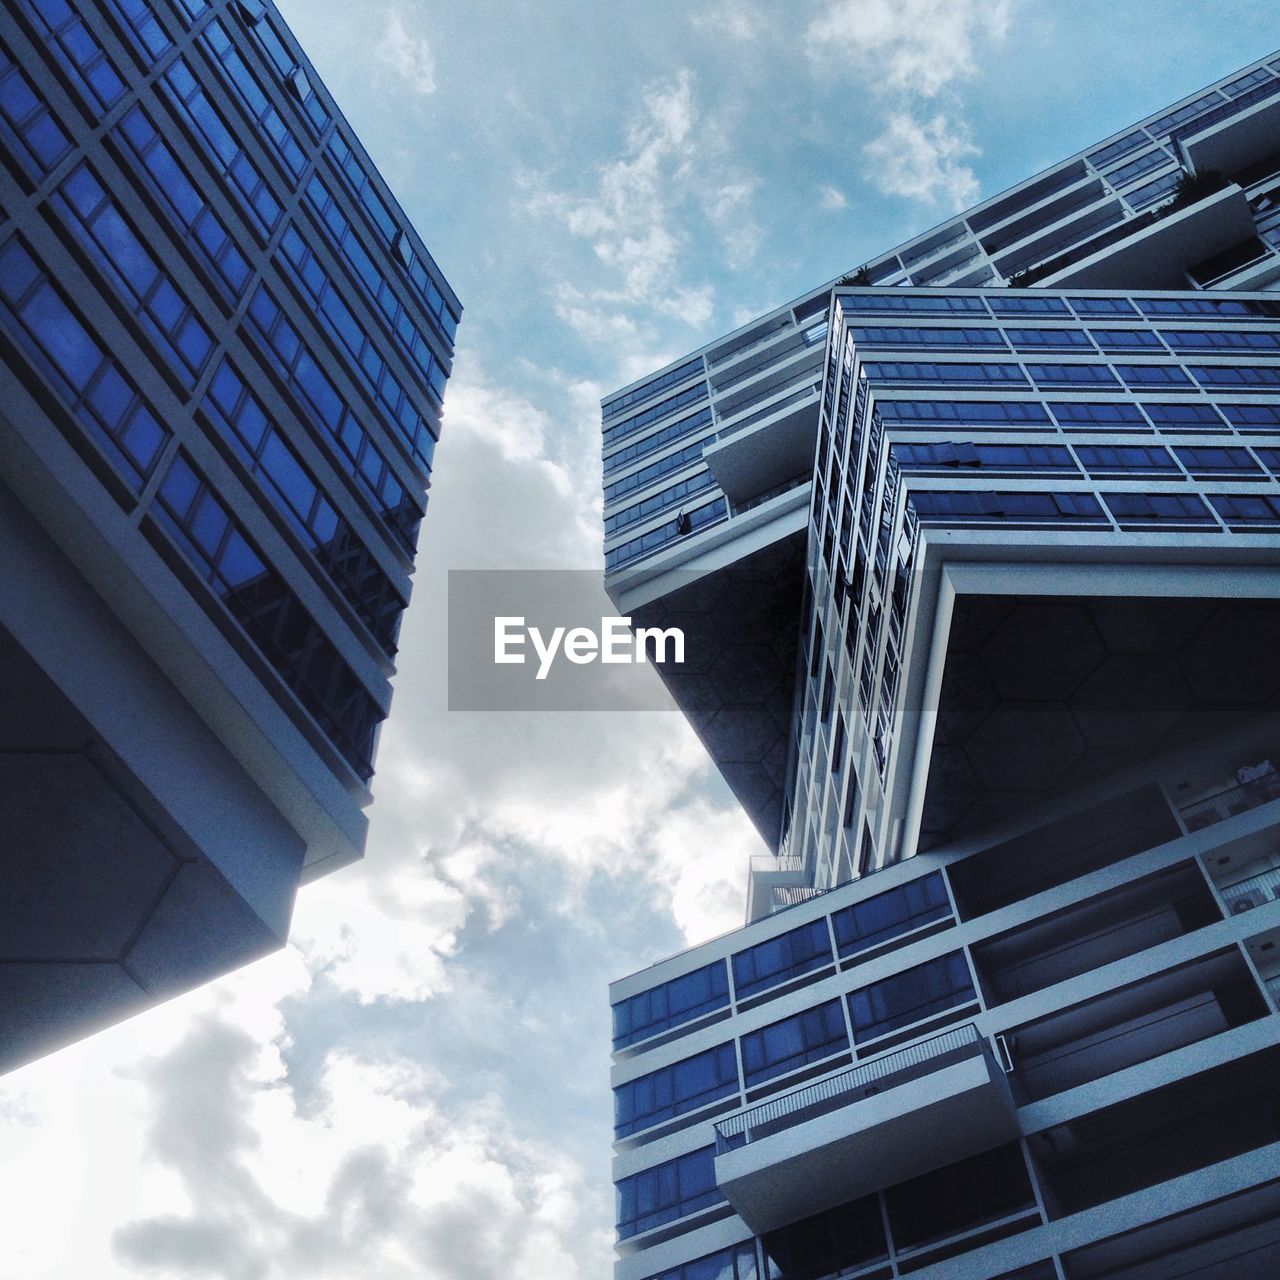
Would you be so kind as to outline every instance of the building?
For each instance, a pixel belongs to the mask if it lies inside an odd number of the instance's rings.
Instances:
[[[1268,210],[1280,194],[1276,132],[1280,65],[1264,60],[604,402],[608,587],[637,624],[685,625],[691,664],[663,676],[774,852],[752,865],[746,927],[613,983],[619,1280],[1102,1280],[1251,1280],[1280,1272],[1280,716],[1280,292],[1280,259]]]
[[[16,0],[0,16],[0,660],[4,667],[0,802],[6,845],[0,873],[0,1067],[9,1068],[282,945],[297,884],[360,857],[378,727],[387,714],[399,622],[406,600],[461,305],[273,6],[255,0]]]

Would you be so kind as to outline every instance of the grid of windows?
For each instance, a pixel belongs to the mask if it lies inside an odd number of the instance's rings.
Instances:
[[[626,446],[604,459],[603,470],[606,475],[629,463],[658,450],[675,441],[711,425],[713,420],[711,408],[707,407],[692,415],[668,426],[642,440]],[[698,444],[699,455],[703,445]]]
[[[728,506],[724,498],[717,499],[689,513],[681,513],[677,518],[607,551],[606,556],[606,569],[610,571],[697,530],[727,518]]]
[[[108,0],[108,4],[120,20],[144,66],[149,68],[173,44],[147,0]]]
[[[604,501],[609,503],[647,485],[663,476],[699,461],[702,455],[703,445],[699,442],[676,451],[664,458],[610,484],[604,486]]]
[[[645,1280],[760,1280],[755,1247],[753,1241],[731,1247],[650,1276]]]
[[[19,67],[6,48],[0,44],[0,136],[26,176],[31,179],[40,179],[70,153],[72,146],[70,138],[44,101],[36,92],[31,81]]]
[[[631,417],[612,424],[603,431],[603,442],[606,447],[647,426],[698,401],[707,399],[707,390],[705,382],[699,382]]]
[[[694,971],[612,1005],[614,1048],[622,1048],[726,1007],[729,1003],[728,973],[724,961],[717,961]]]
[[[703,471],[644,499],[640,502],[605,518],[604,529],[606,535],[610,535],[639,522],[707,490],[713,487],[715,482],[710,472]]]
[[[951,909],[942,875],[935,872],[895,889],[854,904],[833,914],[831,918],[839,954],[842,959],[854,956],[925,926],[950,917]]]
[[[1122,529],[1152,525],[1171,524],[1181,526],[1191,525],[1217,527],[1210,512],[1198,495],[1187,493],[1107,493],[1101,495]]]
[[[625,1239],[725,1201],[717,1183],[714,1165],[715,1149],[713,1145],[698,1149],[616,1182],[617,1200],[617,1232],[619,1239]]]
[[[640,386],[610,399],[602,405],[602,413],[605,418],[610,417],[635,404],[650,398],[659,392],[704,372],[704,361],[699,357],[685,362],[676,368],[647,381]]]
[[[170,536],[241,629],[362,780],[372,776],[372,757],[376,728],[384,714],[316,622],[246,534],[239,522],[182,452],[178,453],[162,482],[150,512]]]
[[[1080,444],[1075,446],[1075,452],[1090,475],[1130,474],[1152,474],[1171,473],[1181,479],[1175,460],[1166,449],[1158,446]]]
[[[750,1088],[848,1050],[849,1042],[840,1000],[835,999],[741,1036],[743,1068],[746,1086]]]
[[[16,237],[0,249],[0,291],[11,321],[6,328],[55,385],[62,400],[135,493],[142,491],[172,433],[159,420],[127,375],[48,278],[46,271]]]
[[[638,1078],[615,1088],[615,1136],[621,1138],[703,1107],[739,1092],[737,1060],[734,1042],[728,1042]]]
[[[821,918],[732,955],[732,964],[735,995],[739,1000],[832,963],[831,943],[825,918]]]
[[[1081,522],[1104,522],[1105,516],[1095,497],[1088,493],[1003,492],[918,490],[911,494],[911,502],[921,524],[942,524],[980,521]]]
[[[885,422],[930,424],[939,423],[949,424],[958,422],[976,425],[1009,426],[1049,425],[1050,420],[1044,407],[1036,402],[1008,401],[982,402],[976,401],[889,400],[877,400],[876,411]]]
[[[928,1017],[964,1006],[977,1000],[967,960],[963,952],[955,951],[850,993],[848,1001],[855,1042],[861,1043],[879,1038],[893,1031],[922,1021]]]
[[[44,40],[45,46],[65,72],[83,101],[94,114],[101,114],[118,102],[125,92],[124,81],[92,31],[65,0],[23,0],[23,7]]]

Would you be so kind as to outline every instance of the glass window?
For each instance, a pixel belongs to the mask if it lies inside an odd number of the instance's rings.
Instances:
[[[1005,329],[1006,336],[1017,350],[1034,349],[1076,349],[1093,350],[1083,330],[1059,328],[1041,328],[1025,329]]]
[[[1144,329],[1093,329],[1090,333],[1095,342],[1105,351],[1124,351],[1134,349],[1154,350],[1164,352],[1159,338],[1152,331]]]
[[[30,178],[41,178],[61,161],[72,149],[71,140],[26,76],[18,67],[4,46],[0,44],[0,133],[9,144],[15,158]]]
[[[724,1197],[717,1184],[714,1165],[715,1148],[712,1144],[620,1180],[615,1184],[617,1195],[617,1235],[622,1240],[723,1202]]]
[[[1230,423],[1242,431],[1268,430],[1280,425],[1280,404],[1226,404],[1220,406],[1222,412]]]
[[[987,315],[987,307],[982,298],[970,296],[918,294],[904,290],[886,290],[873,294],[841,295],[839,300],[842,311],[849,316],[870,313],[946,313],[951,312]]]
[[[1115,365],[1116,371],[1128,387],[1145,388],[1155,386],[1190,387],[1191,383],[1185,371],[1178,366],[1163,364],[1157,365]]]
[[[1211,478],[1218,475],[1241,475],[1264,480],[1265,473],[1247,449],[1236,447],[1200,447],[1178,447],[1174,451],[1179,460],[1194,478]]]
[[[937,921],[951,917],[951,909],[942,875],[936,872],[843,909],[831,917],[839,955],[842,959],[856,955]]]
[[[705,372],[703,359],[699,356],[647,381],[638,387],[606,401],[602,406],[602,416],[606,418],[613,416],[634,404],[639,403],[668,388],[695,376],[700,376]]]
[[[739,1092],[736,1052],[733,1042],[727,1042],[621,1085],[615,1088],[615,1137],[622,1138],[659,1123],[698,1109]]]
[[[1109,368],[1102,364],[1028,364],[1027,370],[1038,387],[1090,386],[1115,386],[1116,380]]]
[[[631,506],[605,517],[604,530],[607,536],[656,515],[661,512],[713,487],[716,482],[709,471],[702,471],[654,494]]]
[[[871,361],[863,364],[863,372],[870,381],[974,383],[997,384],[1025,384],[1025,377],[1017,364],[949,362],[945,363]]]
[[[604,487],[604,502],[610,503],[672,472],[697,463],[701,459],[703,446],[700,442],[685,447]]]
[[[610,571],[728,517],[728,507],[724,498],[717,498],[712,502],[689,512],[682,512],[676,518],[606,551],[606,570]]]
[[[835,999],[744,1035],[741,1042],[745,1081],[748,1088],[848,1050],[849,1042],[840,1001]]]
[[[1161,148],[1156,148],[1151,151],[1108,172],[1105,176],[1112,185],[1118,187],[1163,166],[1170,161],[1169,153]]]
[[[1280,333],[1267,329],[1238,330],[1228,329],[1206,330],[1161,330],[1161,335],[1174,351],[1196,353],[1207,350],[1259,350],[1268,352],[1280,349]]]
[[[110,5],[120,19],[142,59],[143,65],[149,67],[170,47],[172,42],[158,20],[148,0],[109,0]]]
[[[771,1264],[770,1276],[777,1280],[805,1277],[831,1278],[861,1273],[863,1267],[887,1257],[887,1243],[879,1197],[873,1194],[776,1229],[764,1235],[762,1241],[765,1252]]]
[[[777,984],[810,972],[834,961],[825,916],[735,954],[732,958],[735,996],[740,1000]]]
[[[607,475],[630,462],[654,452],[675,441],[712,425],[713,419],[712,410],[708,407],[691,416],[669,425],[650,436],[626,446],[604,459],[603,471]],[[701,456],[703,442],[696,444],[697,456]]]
[[[1208,297],[1178,298],[1143,297],[1134,300],[1143,314],[1158,319],[1172,317],[1191,316],[1203,320],[1214,319],[1233,320],[1280,317],[1280,303],[1263,300]]]
[[[84,102],[96,113],[105,112],[120,99],[125,89],[124,82],[90,27],[85,24],[65,0],[23,0],[23,5],[53,58],[66,74]]]
[[[709,965],[613,1004],[613,1048],[621,1048],[729,1006],[729,987],[725,961],[716,961]]]
[[[1153,423],[1164,429],[1201,431],[1210,430],[1216,431],[1224,429],[1224,422],[1213,405],[1205,404],[1143,403],[1142,408]]]
[[[1125,199],[1134,210],[1143,209],[1159,200],[1175,194],[1183,175],[1181,168],[1177,168],[1148,183],[1132,188],[1123,194]]]
[[[992,310],[997,317],[1034,315],[1055,316],[1061,315],[1069,317],[1070,313],[1065,303],[1058,298],[1047,296],[1008,295],[1010,296],[991,296],[990,303]]]
[[[228,507],[180,450],[164,478],[149,512],[180,548],[241,629],[362,780],[372,777],[372,755],[377,727],[384,714],[313,618],[239,525]]]
[[[697,401],[707,399],[708,394],[705,381],[700,381],[675,395],[633,416],[607,426],[603,431],[603,442],[606,447],[656,421],[680,410]]]
[[[976,995],[964,952],[955,951],[851,993],[847,998],[856,1042],[861,1044],[941,1013],[975,1001]]]
[[[1137,318],[1137,313],[1132,303],[1127,298],[1107,297],[1073,297],[1068,300],[1076,312],[1082,319],[1093,319],[1097,317],[1114,317]]]
[[[1243,390],[1256,389],[1270,390],[1280,385],[1280,365],[1228,365],[1224,366],[1192,366],[1190,372],[1201,385],[1207,387],[1231,387]]]
[[[1245,495],[1211,494],[1208,499],[1224,522],[1231,526],[1273,526],[1280,531],[1280,498],[1269,495]]]
[[[1060,424],[1067,429],[1095,430],[1101,427],[1129,431],[1150,431],[1149,425],[1137,406],[1128,402],[1094,402],[1071,401],[1067,402],[1050,402],[1049,407]]]
[[[1132,132],[1090,154],[1085,158],[1097,168],[1101,168],[1120,159],[1120,158],[1148,142],[1150,137],[1140,129]]]
[[[1144,474],[1154,472],[1167,472],[1181,479],[1176,463],[1167,450],[1158,446],[1077,444],[1074,450],[1089,473],[1095,475],[1118,473]]]
[[[740,1244],[646,1278],[646,1280],[759,1280],[754,1241]]]
[[[1223,101],[1222,96],[1215,91],[1211,91],[1189,103],[1148,123],[1146,127],[1152,135],[1160,136],[1208,111]]]
[[[1198,495],[1187,493],[1103,493],[1103,500],[1122,528],[1138,525],[1165,523],[1216,526],[1208,509]]]
[[[1004,348],[1005,342],[999,330],[992,328],[933,328],[921,326],[881,327],[853,327],[849,331],[855,343],[876,346],[940,346],[960,349],[984,346]]]
[[[1103,512],[1096,499],[1089,493],[1049,493],[1034,491],[1007,492],[918,490],[910,497],[918,518],[925,524],[1002,521],[1020,521],[1103,520]]]
[[[1044,407],[1037,403],[1018,401],[986,402],[975,401],[887,400],[877,399],[877,412],[885,422],[913,422],[925,424],[960,422],[996,426],[1006,425],[1027,426],[1049,424],[1050,420]]]

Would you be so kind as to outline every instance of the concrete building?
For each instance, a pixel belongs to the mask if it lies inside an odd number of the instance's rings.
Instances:
[[[1269,210],[1280,194],[1279,134],[1251,123],[1280,109],[1280,80],[1266,59],[604,402],[608,584],[636,623],[686,626],[690,664],[664,670],[669,686],[774,852],[752,866],[746,927],[613,984],[619,1280],[874,1280],[911,1275],[930,1280],[1238,1280],[1280,1273],[1280,842],[1280,294],[1267,291],[1280,275]]]
[[[405,606],[461,305],[272,5],[253,0],[13,0],[0,15],[0,693],[0,827],[0,1068],[11,1067],[278,947],[285,940],[296,885],[360,857],[378,727],[387,713],[400,616]]]

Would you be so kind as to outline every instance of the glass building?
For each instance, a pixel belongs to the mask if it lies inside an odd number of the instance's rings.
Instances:
[[[1259,1280],[1280,1271],[1280,542],[1280,263],[1269,211],[1280,195],[1280,81],[1266,59],[604,402],[608,588],[637,625],[685,626],[694,663],[663,677],[773,851],[753,861],[745,927],[613,983],[618,1280]]]
[[[378,727],[387,714],[398,634],[428,488],[461,305],[275,9],[258,0],[15,0],[0,11],[0,684],[0,813],[7,838],[0,879],[0,1067],[10,1067],[282,945],[297,884],[360,857]]]

